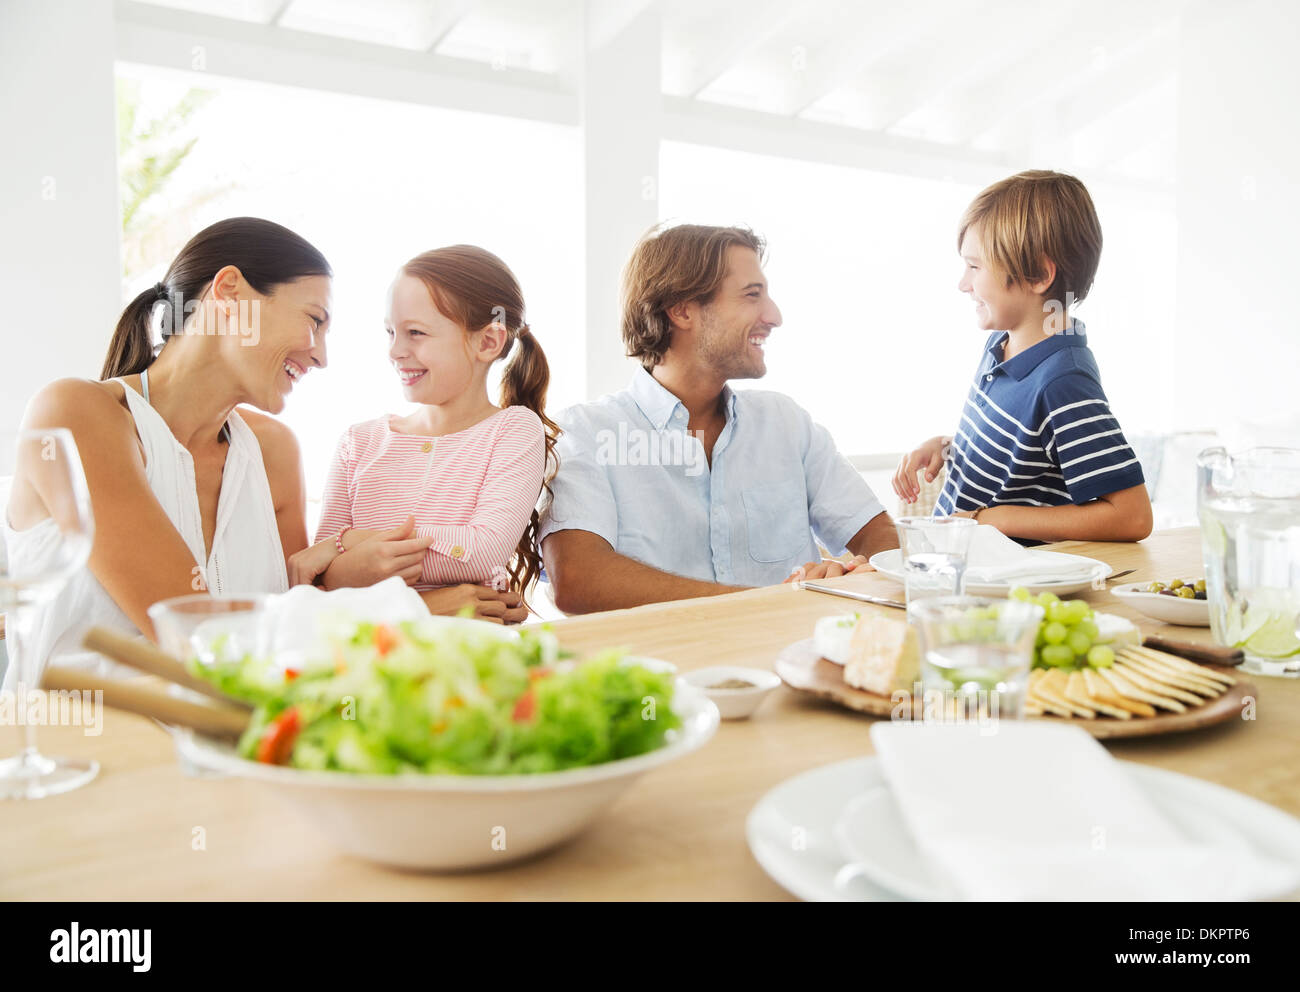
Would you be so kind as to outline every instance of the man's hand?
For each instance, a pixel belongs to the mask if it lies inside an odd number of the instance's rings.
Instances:
[[[918,472],[924,468],[927,482],[931,482],[936,478],[944,463],[946,450],[953,438],[944,436],[937,436],[927,440],[916,449],[902,457],[892,483],[895,492],[904,502],[913,503],[919,497],[920,490],[917,480]]]
[[[395,575],[400,575],[408,585],[416,585],[420,579],[424,557],[433,537],[411,537],[414,527],[413,517],[408,517],[404,524],[388,530],[376,532],[334,559],[325,572],[325,586],[330,589],[342,587],[367,587]],[[350,533],[345,535],[345,547]]]
[[[874,571],[866,556],[857,555],[845,561],[837,559],[824,559],[820,561],[807,563],[795,569],[785,582],[831,578],[858,571]]]
[[[467,605],[474,610],[474,618],[496,623],[515,624],[527,619],[529,612],[519,593],[514,591],[498,591],[488,586],[469,584],[459,584],[426,591],[419,594],[432,615],[458,615]]]

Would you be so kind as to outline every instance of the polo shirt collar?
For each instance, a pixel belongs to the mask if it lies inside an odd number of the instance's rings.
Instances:
[[[1065,332],[1053,335],[1007,361],[999,363],[998,356],[1009,334],[1004,332],[993,340],[987,349],[990,356],[989,372],[1001,371],[1016,381],[1022,380],[1050,356],[1066,348],[1087,346],[1085,323],[1071,317],[1071,325]]]
[[[665,430],[675,413],[680,407],[683,413],[681,427],[685,429],[688,412],[677,396],[657,381],[653,375],[642,367],[635,372],[627,388],[632,399],[656,430]],[[723,393],[728,422],[735,418],[736,393],[728,384]]]

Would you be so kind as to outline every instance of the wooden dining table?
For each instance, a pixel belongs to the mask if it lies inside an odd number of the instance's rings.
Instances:
[[[763,872],[745,843],[745,818],[766,792],[793,776],[832,762],[871,754],[870,718],[781,686],[745,721],[724,721],[713,739],[699,751],[645,775],[574,840],[531,860],[487,871],[442,875],[395,870],[343,855],[264,787],[243,779],[190,777],[181,770],[168,735],[149,719],[106,711],[101,736],[87,736],[81,727],[41,727],[38,738],[44,752],[98,760],[99,777],[81,790],[41,800],[0,803],[0,900],[778,900],[792,898]],[[817,618],[851,609],[878,609],[787,585],[567,619],[553,624],[561,644],[581,654],[615,646],[672,662],[684,671],[723,663],[770,669],[783,647],[810,636]],[[1112,756],[1212,781],[1300,816],[1300,680],[1246,675],[1259,691],[1248,716],[1194,731],[1104,742]],[[1124,582],[1202,576],[1199,532],[1190,528],[1160,532],[1137,544],[1070,542],[1049,546],[1135,570]],[[1168,626],[1143,617],[1105,589],[1079,593],[1098,609],[1132,618],[1145,632],[1210,643],[1209,629]],[[831,579],[829,583],[897,599],[901,587],[878,572]],[[21,732],[7,726],[0,729],[0,754],[17,751]]]

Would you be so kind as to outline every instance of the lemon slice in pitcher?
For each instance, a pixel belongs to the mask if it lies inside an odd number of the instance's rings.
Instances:
[[[1274,614],[1258,629],[1253,632],[1245,641],[1243,645],[1247,652],[1261,657],[1273,659],[1287,658],[1300,653],[1300,636],[1297,632],[1297,624],[1300,620],[1296,612],[1289,610]]]

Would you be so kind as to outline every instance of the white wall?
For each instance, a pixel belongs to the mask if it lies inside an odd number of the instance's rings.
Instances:
[[[0,430],[15,428],[32,393],[44,383],[62,376],[97,377],[121,303],[113,61],[113,4],[98,0],[3,0],[0,6],[0,121],[5,149],[0,158],[0,297],[3,301],[4,326],[0,333]]]
[[[1178,284],[1176,325],[1166,336],[1166,353],[1177,370],[1177,407],[1200,413],[1193,419],[1225,430],[1232,442],[1246,435],[1300,445],[1300,337],[1294,312],[1300,221],[1300,189],[1295,180],[1300,151],[1294,104],[1300,95],[1300,65],[1294,50],[1300,34],[1300,5],[1286,0],[1250,0],[1232,4],[1194,3],[1185,14],[1181,49],[1178,136]],[[1290,430],[1242,431],[1241,427],[1268,421],[1291,423]]]

